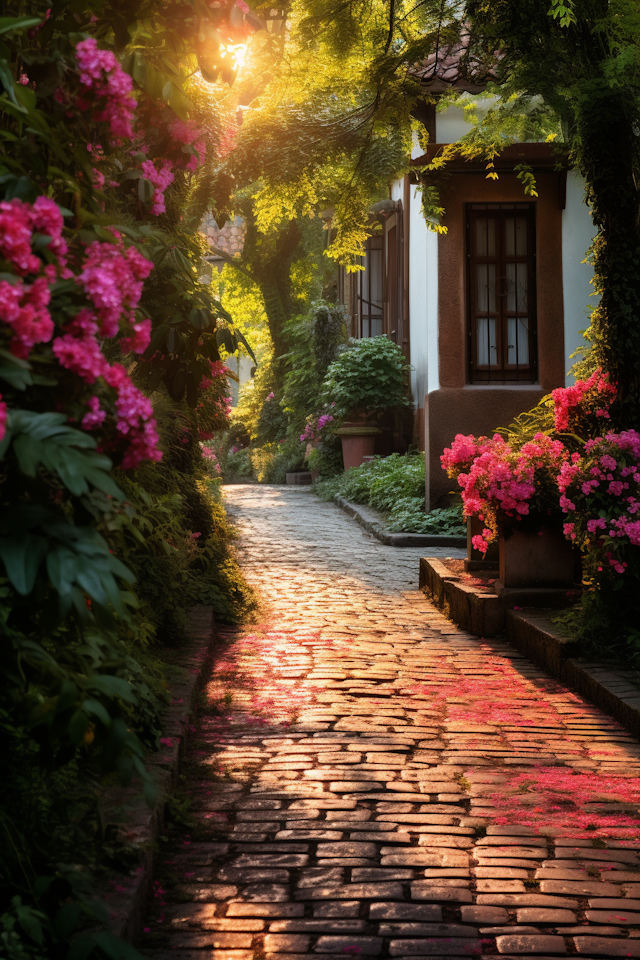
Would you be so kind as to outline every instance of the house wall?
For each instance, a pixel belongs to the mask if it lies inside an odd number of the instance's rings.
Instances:
[[[554,172],[539,172],[537,176],[539,197],[536,203],[536,220],[538,384],[520,385],[472,385],[468,383],[468,337],[466,293],[465,204],[471,202],[522,202],[522,186],[515,174],[501,173],[498,182],[487,180],[483,172],[454,174],[443,186],[441,193],[448,233],[438,237],[438,293],[439,385],[425,396],[425,441],[428,457],[427,496],[432,507],[453,485],[441,469],[439,459],[444,447],[449,446],[458,432],[488,434],[497,426],[506,425],[519,413],[535,405],[544,394],[564,383],[565,363],[562,264],[562,213],[559,202],[559,175]]]
[[[595,230],[589,210],[585,202],[584,182],[578,173],[571,171],[567,174],[566,193],[566,205],[562,215],[562,258],[563,280],[565,358],[566,384],[574,383],[574,377],[567,373],[574,362],[569,356],[580,346],[588,344],[580,332],[588,327],[590,311],[598,301],[590,284],[594,273],[591,265],[582,262],[595,234]]]

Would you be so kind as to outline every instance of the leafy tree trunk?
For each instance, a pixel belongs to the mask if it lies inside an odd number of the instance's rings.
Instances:
[[[593,315],[591,334],[597,358],[618,384],[619,398],[612,413],[621,428],[637,427],[640,423],[640,195],[633,172],[638,170],[637,139],[626,90],[612,91],[596,80],[589,96],[583,97],[578,114],[579,160],[581,171],[587,182],[594,222],[599,230],[595,246],[595,271],[597,288],[601,293],[601,300]]]
[[[270,334],[274,350],[273,371],[277,387],[283,387],[285,370],[284,355],[289,351],[284,332],[286,324],[293,312],[291,266],[297,249],[303,236],[296,220],[292,220],[276,233],[262,234],[257,230],[252,208],[247,203],[242,211],[246,221],[246,231],[242,262],[246,271],[259,286],[263,296]]]

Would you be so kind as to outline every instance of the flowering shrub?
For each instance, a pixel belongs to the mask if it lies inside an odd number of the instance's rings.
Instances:
[[[133,84],[130,76],[122,70],[112,51],[99,49],[95,38],[88,38],[76,44],[76,57],[80,75],[81,95],[76,103],[80,110],[92,110],[94,121],[107,123],[112,137],[132,138],[133,134],[132,127],[132,118],[137,104],[132,97]]]
[[[451,448],[445,449],[440,461],[450,477],[456,477],[461,490],[465,516],[477,515],[487,524],[482,534],[473,538],[474,548],[485,553],[491,540],[497,536],[498,529],[513,526],[526,516],[550,515],[557,506],[556,476],[569,455],[562,443],[541,433],[522,446],[520,450],[514,450],[498,433],[491,439],[457,435]]]
[[[628,565],[627,556],[629,546],[640,546],[640,434],[633,429],[618,434],[610,432],[603,437],[587,441],[582,454],[576,453],[563,466],[559,476],[560,504],[567,518],[564,528],[565,535],[579,544],[581,548],[598,561],[597,571],[602,573],[605,566],[613,572],[623,575]]]
[[[571,432],[583,438],[593,435],[594,428],[597,432],[599,419],[610,419],[609,408],[617,396],[616,386],[609,381],[609,376],[598,367],[587,380],[579,380],[569,387],[553,390],[551,396],[554,406],[554,423],[556,432]]]
[[[157,226],[170,187],[173,209],[184,205],[197,162],[216,155],[199,122],[177,127],[175,143],[168,143],[168,125],[176,116],[167,104],[162,140],[138,104],[171,92],[171,100],[185,98],[178,81],[190,51],[182,34],[172,29],[170,79],[147,46],[149,24],[130,9],[123,37],[119,6],[110,2],[72,14],[34,1],[27,17],[17,0],[6,0],[2,20],[0,204],[0,617],[4,667],[0,674],[0,721],[7,764],[0,847],[0,915],[12,896],[26,918],[34,907],[35,940],[13,930],[10,955],[67,956],[70,938],[89,925],[76,944],[92,960],[105,952],[134,954],[107,931],[106,914],[94,913],[83,861],[101,862],[94,806],[102,775],[135,776],[150,803],[155,791],[144,757],[157,743],[164,682],[162,665],[146,652],[154,640],[178,642],[184,634],[187,607],[200,603],[221,606],[246,592],[224,544],[228,536],[222,511],[207,498],[197,430],[226,422],[229,391],[218,353],[218,318],[224,315],[198,273],[203,244],[190,225]],[[193,5],[179,0],[170,7],[152,3],[153,42],[164,44],[168,14],[192,36]],[[154,396],[166,423],[173,428],[184,397],[190,432],[185,445],[165,427],[162,462],[154,406],[141,387]],[[38,876],[47,877],[47,893],[36,902],[32,892]],[[56,921],[62,906],[73,915],[61,928]],[[67,817],[66,809],[77,803],[82,817]],[[117,34],[118,56],[105,46]],[[68,881],[57,868],[73,862]],[[145,69],[157,86],[144,84]],[[218,24],[228,14],[216,10]]]
[[[322,414],[318,418],[312,417],[308,418],[306,423],[304,432],[299,437],[300,441],[312,445],[317,444],[322,438],[322,430],[335,420],[331,414]]]

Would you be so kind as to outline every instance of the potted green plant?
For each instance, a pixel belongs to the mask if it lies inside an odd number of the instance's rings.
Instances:
[[[361,465],[365,457],[374,454],[376,438],[381,432],[380,417],[389,410],[409,406],[408,387],[408,366],[401,349],[385,336],[349,341],[347,346],[329,367],[323,385],[323,398],[332,408],[335,417],[341,421],[335,432],[341,439],[345,470]]]

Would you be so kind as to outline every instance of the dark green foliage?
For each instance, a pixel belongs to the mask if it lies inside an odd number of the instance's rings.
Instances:
[[[346,343],[346,320],[344,306],[321,301],[312,304],[310,316],[313,333],[313,352],[316,376],[319,381],[324,380],[330,365],[334,362],[339,348]]]
[[[322,500],[330,500],[338,495],[350,501],[369,505],[387,514],[387,524],[392,531],[432,534],[465,535],[466,523],[462,515],[461,501],[450,507],[425,513],[425,458],[423,453],[407,454],[393,454],[384,458],[377,458],[372,462],[350,470],[331,479],[318,481],[313,488]]]
[[[288,426],[288,419],[286,414],[278,402],[275,396],[265,401],[262,407],[258,418],[256,442],[259,446],[269,443],[277,442],[285,438]]]
[[[408,368],[401,349],[385,336],[350,341],[349,345],[329,367],[322,388],[323,399],[329,404],[334,404],[338,415],[344,417],[374,413],[394,407],[409,405],[408,390]]]

